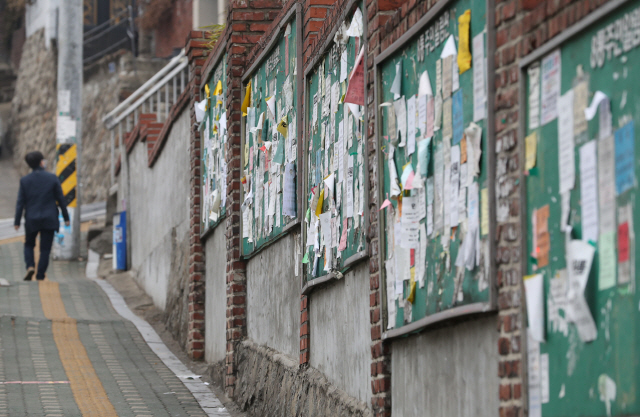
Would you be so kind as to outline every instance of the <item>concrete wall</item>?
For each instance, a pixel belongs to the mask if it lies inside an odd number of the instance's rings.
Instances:
[[[137,273],[137,278],[140,284],[153,299],[156,306],[164,310],[166,305],[170,279],[180,279],[172,276],[172,263],[174,248],[174,241],[189,243],[183,238],[189,232],[189,188],[189,113],[187,109],[176,119],[162,151],[153,168],[148,168],[147,143],[136,143],[128,157],[129,175],[129,189],[127,205],[130,228],[131,266]]]
[[[300,238],[299,232],[290,234],[282,238],[249,260],[246,270],[247,284],[247,330],[249,338],[260,345],[264,345],[295,358],[299,357],[300,307],[300,289],[299,278],[295,277],[294,262],[295,240]]]
[[[369,321],[369,263],[364,261],[342,279],[312,293],[309,300],[310,340],[310,364],[324,374],[332,384],[366,404],[370,404],[371,394],[371,341]]]
[[[424,331],[418,335],[400,339],[392,343],[391,368],[392,416],[427,416],[432,417],[473,416],[477,417],[498,415],[499,402],[498,357],[497,345],[498,337],[496,316],[491,316],[462,323],[455,326],[431,331]]]
[[[226,353],[226,251],[225,225],[224,221],[210,234],[204,243],[206,272],[205,328],[205,360],[211,364],[225,359]]]

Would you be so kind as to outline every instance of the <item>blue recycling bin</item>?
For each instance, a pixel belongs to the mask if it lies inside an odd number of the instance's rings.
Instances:
[[[113,270],[127,270],[127,247],[126,242],[127,238],[126,231],[126,211],[121,211],[123,212],[116,213],[113,218]]]

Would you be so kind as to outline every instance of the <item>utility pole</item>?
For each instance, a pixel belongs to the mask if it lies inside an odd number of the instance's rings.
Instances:
[[[83,0],[60,0],[58,19],[58,66],[57,83],[58,99],[56,145],[56,173],[61,183],[71,218],[71,227],[66,227],[62,224],[56,241],[57,249],[54,253],[59,259],[78,259],[80,252],[81,162],[82,140],[82,98],[83,76]]]

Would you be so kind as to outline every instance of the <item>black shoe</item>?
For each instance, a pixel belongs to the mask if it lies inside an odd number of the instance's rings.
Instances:
[[[33,267],[29,267],[27,270],[26,275],[25,273],[24,281],[31,281],[35,273],[35,268]]]

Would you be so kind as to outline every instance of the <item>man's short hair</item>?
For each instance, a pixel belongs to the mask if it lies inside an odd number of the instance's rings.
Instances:
[[[35,169],[40,166],[41,161],[45,158],[44,157],[42,153],[38,151],[34,151],[29,153],[25,156],[25,160],[27,164],[28,164],[30,168]]]

